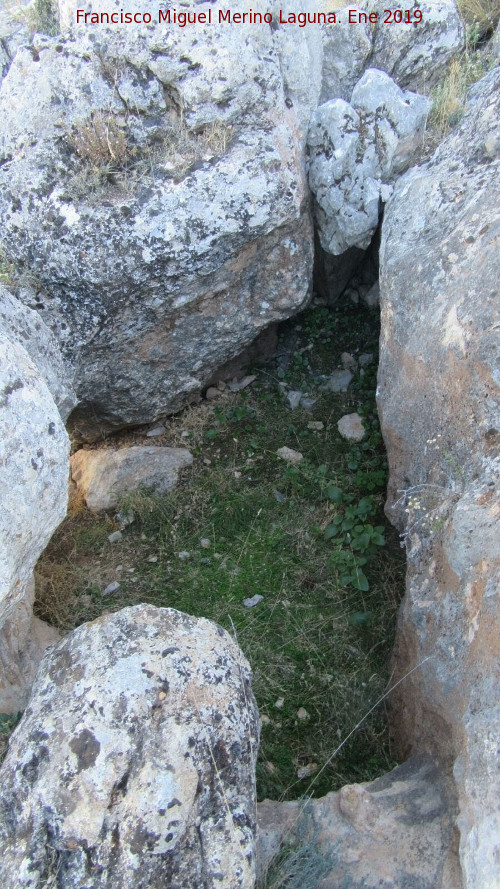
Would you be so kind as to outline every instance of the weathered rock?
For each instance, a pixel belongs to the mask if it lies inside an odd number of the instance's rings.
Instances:
[[[500,63],[500,22],[499,22],[493,35],[489,43],[487,48],[489,53],[494,60],[498,63]]]
[[[346,392],[353,378],[353,374],[351,370],[347,369],[339,370],[332,371],[332,373],[324,384],[323,384],[321,388],[327,391],[338,392]]]
[[[0,3],[0,80],[6,75],[18,47],[24,43],[29,42],[29,30],[27,24],[28,11],[29,6],[19,3],[6,3],[2,0]]]
[[[384,72],[368,69],[354,88],[350,104],[340,99],[330,101],[320,106],[313,114],[307,140],[309,157],[308,161],[309,183],[315,198],[315,211],[321,245],[325,251],[334,255],[342,254],[351,247],[367,248],[378,225],[380,206],[391,195],[391,180],[409,166],[419,147],[422,131],[431,106],[429,100],[417,94],[403,91]]]
[[[69,462],[69,441],[59,413],[43,377],[23,347],[0,329],[0,499],[2,507],[0,513],[0,712],[16,712],[24,707],[43,650],[57,635],[39,621],[33,621],[32,608],[34,595],[33,570],[37,560],[66,512]]]
[[[477,85],[461,126],[443,142],[427,165],[411,171],[398,182],[384,217],[381,254],[382,330],[378,401],[390,469],[388,513],[406,537],[408,557],[407,588],[399,619],[395,656],[396,679],[417,667],[394,694],[394,730],[402,750],[429,750],[447,758],[453,768],[459,807],[460,850],[463,884],[468,889],[490,889],[500,883],[500,784],[497,753],[500,614],[498,579],[500,568],[499,445],[500,382],[498,358],[500,255],[500,74],[498,67]]]
[[[63,361],[59,346],[54,335],[44,322],[38,313],[14,297],[5,286],[0,284],[0,335],[16,340],[21,344],[42,375],[64,421],[77,402],[69,372]]]
[[[419,9],[423,15],[421,23],[408,24],[391,22],[385,23],[387,4],[380,0],[365,0],[363,7],[373,11],[377,11],[379,16],[373,42],[373,53],[370,59],[371,66],[385,71],[402,87],[426,92],[441,79],[450,61],[464,46],[465,30],[455,0],[422,0],[412,11]]]
[[[338,431],[341,437],[349,441],[353,441],[358,442],[362,441],[365,435],[366,431],[364,427],[362,419],[358,413],[354,412],[340,418],[337,424]]]
[[[137,490],[142,487],[161,493],[172,489],[177,483],[179,470],[192,464],[193,458],[188,450],[181,448],[166,448],[151,446],[135,446],[130,448],[97,450],[80,450],[71,456],[71,475],[91,512],[115,507],[123,495]]]
[[[277,456],[287,462],[293,465],[300,463],[303,459],[303,454],[297,451],[286,446],[283,446],[277,450]]]
[[[99,26],[99,38],[87,25],[61,38],[36,38],[35,53],[20,49],[0,89],[0,217],[5,251],[18,268],[27,266],[40,283],[38,311],[59,337],[66,360],[74,372],[79,403],[70,424],[84,438],[94,438],[111,428],[147,422],[181,407],[201,391],[220,366],[243,350],[268,325],[291,315],[305,305],[311,292],[312,233],[297,111],[288,106],[272,29],[247,24],[236,27]],[[97,4],[99,11],[120,9],[111,1]],[[151,12],[145,0],[135,8]]]
[[[231,637],[211,621],[193,618],[173,610],[141,605],[104,617],[76,629],[43,659],[27,712],[10,741],[9,751],[1,770],[0,844],[4,885],[24,889],[46,886],[56,873],[60,889],[119,889],[132,885],[140,889],[163,885],[184,889],[252,889],[254,882],[255,789],[254,773],[258,742],[258,715],[251,689],[249,666]]]
[[[349,785],[320,799],[280,803],[265,801],[258,806],[257,862],[259,875],[263,876],[282,845],[291,847],[279,870],[282,885],[286,885],[286,873],[293,874],[298,887],[307,874],[307,883],[326,889],[337,889],[341,886],[351,889],[449,889],[460,889],[460,875],[454,841],[454,804],[452,783],[429,757],[416,757],[383,777],[364,785]]]

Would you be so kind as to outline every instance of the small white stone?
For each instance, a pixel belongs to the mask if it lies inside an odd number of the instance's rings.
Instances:
[[[359,442],[365,437],[365,429],[361,418],[359,414],[356,412],[344,416],[338,421],[337,425],[339,433],[345,440]]]
[[[158,562],[158,556],[154,555],[152,555],[148,557],[147,561],[151,563],[155,563]]]
[[[353,377],[353,375],[350,370],[343,369],[345,370],[337,370],[332,373],[321,388],[324,390],[335,392],[346,392]]]
[[[317,763],[309,763],[304,766],[299,767],[296,774],[299,779],[303,779],[311,776],[317,772],[319,767]]]
[[[284,704],[285,702],[283,697],[281,697],[277,699],[274,705],[274,707],[278,709],[282,709],[284,706]]]
[[[262,601],[264,597],[256,593],[253,597],[244,599],[243,603],[246,608],[253,608]]]
[[[289,463],[293,464],[297,464],[303,460],[303,454],[288,447],[284,446],[277,450],[277,456]]]
[[[297,390],[291,390],[286,394],[286,399],[291,410],[295,410],[299,405],[301,401],[302,396],[302,392]]]
[[[187,551],[182,551],[178,553],[178,556],[181,561],[184,561],[190,558],[190,553]]]
[[[108,536],[108,540],[111,544],[112,543],[116,542],[122,539],[122,532],[118,530],[112,533]]]
[[[106,587],[103,591],[103,595],[108,595],[113,593],[117,591],[120,587],[120,583],[118,581],[114,581],[109,584]]]
[[[310,715],[306,709],[302,707],[297,711],[297,718],[302,721],[305,721],[310,719]]]
[[[164,434],[166,430],[164,426],[161,425],[154,427],[151,429],[146,433],[146,437],[156,437]]]
[[[310,430],[317,431],[321,431],[325,428],[323,422],[319,421],[312,421],[308,422],[307,427]]]
[[[210,548],[211,544],[211,543],[210,539],[206,538],[201,538],[200,541],[200,546],[205,549],[206,549]]]

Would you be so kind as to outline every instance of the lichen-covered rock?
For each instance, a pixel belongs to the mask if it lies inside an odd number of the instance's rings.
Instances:
[[[154,490],[158,494],[173,488],[177,482],[180,469],[192,464],[194,458],[187,449],[146,446],[135,446],[130,448],[97,450],[79,450],[71,456],[71,473],[78,490],[83,496],[90,511],[99,511],[115,507],[121,497],[142,487]]]
[[[0,842],[3,884],[18,889],[41,889],[56,878],[59,889],[114,889],[168,886],[178,889],[252,889],[254,882],[255,791],[254,778],[258,739],[258,715],[251,689],[249,666],[229,634],[211,622],[174,611],[141,604],[77,628],[43,659],[28,708],[14,735],[1,771]]]
[[[0,712],[16,712],[24,707],[43,648],[55,639],[54,634],[44,632],[38,623],[33,624],[32,609],[34,595],[33,570],[37,560],[66,512],[69,464],[69,440],[59,413],[45,381],[24,348],[0,328],[0,651]]]
[[[38,313],[14,297],[5,286],[0,284],[0,335],[17,340],[26,351],[42,375],[64,421],[76,404],[76,396],[73,390],[69,372],[63,361],[57,340]]]
[[[339,791],[318,799],[280,803],[266,800],[258,806],[258,835],[257,850],[259,875],[263,876],[283,844],[290,849],[289,855],[282,858],[279,885],[287,885],[286,875],[293,874],[299,887],[301,878],[309,885],[329,889],[344,887],[354,889],[460,889],[460,875],[453,835],[455,807],[452,783],[431,758],[420,756],[412,759],[370,784],[345,786]]]
[[[452,763],[459,807],[460,853],[463,883],[467,889],[487,889],[500,884],[500,788],[497,747],[499,717],[500,607],[498,580],[500,573],[499,447],[500,381],[498,358],[498,332],[500,324],[500,74],[498,67],[476,85],[462,125],[442,143],[428,163],[407,173],[397,184],[384,216],[381,252],[381,291],[382,331],[378,402],[390,469],[388,513],[406,537],[408,560],[407,588],[399,619],[395,655],[396,679],[413,671],[394,693],[394,730],[402,750],[430,750]]]
[[[29,42],[28,15],[28,5],[20,3],[1,0],[0,5],[0,81],[7,73],[13,58],[19,46],[25,43]]]
[[[36,37],[34,49],[20,49],[0,89],[0,217],[4,248],[17,267],[28,268],[39,284],[37,309],[55,332],[74,376],[79,403],[70,423],[84,437],[94,438],[111,428],[148,422],[163,413],[180,408],[198,393],[219,367],[243,350],[264,328],[304,307],[311,291],[312,233],[301,143],[301,126],[295,107],[289,107],[272,29],[247,24],[233,27],[198,25],[194,29],[154,24],[81,27],[61,38]],[[97,4],[99,11],[120,9],[111,1]],[[145,0],[136,10],[152,12]]]
[[[450,61],[464,46],[465,30],[455,0],[421,0],[417,6],[411,8],[412,22],[405,23],[405,10],[403,14],[403,21],[399,23],[395,22],[393,16],[387,23],[387,9],[398,9],[382,0],[364,0],[363,7],[379,14],[373,41],[373,53],[370,59],[370,65],[386,72],[402,87],[418,91],[427,91],[441,79]],[[417,9],[422,15],[421,23],[415,20],[414,13]]]
[[[384,72],[368,69],[354,88],[350,104],[340,99],[330,101],[320,106],[313,114],[308,136],[308,155],[309,183],[315,198],[315,212],[321,245],[325,251],[334,255],[342,254],[350,247],[364,248],[368,246],[378,224],[381,203],[390,197],[392,179],[409,166],[417,150],[430,105],[429,100],[417,94],[403,91]]]

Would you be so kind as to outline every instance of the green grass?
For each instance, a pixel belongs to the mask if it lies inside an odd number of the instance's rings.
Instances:
[[[258,382],[242,393],[223,393],[216,405],[206,402],[171,420],[161,444],[185,444],[196,458],[173,493],[161,497],[142,492],[130,495],[122,507],[133,512],[136,520],[124,530],[121,542],[109,545],[106,537],[117,527],[111,516],[92,517],[86,510],[75,510],[60,528],[38,566],[37,614],[66,630],[97,615],[143,601],[213,619],[235,636],[254,669],[254,689],[263,722],[258,771],[259,798],[295,798],[304,794],[333,751],[382,694],[386,686],[397,604],[403,588],[404,563],[398,543],[389,530],[387,546],[375,547],[364,567],[369,589],[360,589],[346,579],[331,553],[349,548],[347,531],[341,539],[330,540],[325,531],[342,508],[328,496],[334,484],[356,503],[368,495],[376,512],[371,521],[386,526],[383,514],[385,459],[374,407],[375,363],[353,382],[347,394],[320,392],[321,375],[336,368],[341,351],[376,350],[378,333],[376,313],[350,308],[343,313],[317,308],[283,327],[281,348],[287,360],[258,372]],[[337,757],[324,768],[312,788],[318,796],[351,781],[368,780],[394,766],[384,712],[381,708],[359,729]],[[340,438],[336,423],[343,412],[361,409],[370,433],[363,444],[354,448]],[[283,380],[318,397],[312,414],[300,409],[291,412],[278,385]],[[283,444],[303,452],[305,460],[293,469],[275,455]],[[120,590],[105,597],[101,591],[113,579],[120,579]],[[258,593],[264,600],[251,610],[242,603]],[[310,419],[323,421],[323,431],[307,429]],[[308,766],[311,776],[298,778],[298,769]]]

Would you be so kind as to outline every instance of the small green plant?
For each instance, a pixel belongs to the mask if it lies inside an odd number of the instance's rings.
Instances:
[[[59,33],[59,17],[57,5],[53,0],[35,0],[25,10],[21,10],[21,13],[25,19],[28,27],[32,34],[39,33],[49,35],[55,35]]]
[[[487,73],[488,63],[478,51],[478,44],[481,32],[478,25],[474,22],[467,30],[466,49],[451,61],[448,72],[444,78],[431,93],[433,104],[429,118],[430,127],[443,137],[460,122],[465,110],[467,92],[472,85]]]
[[[500,19],[500,0],[458,0],[458,7],[461,15],[466,25],[475,29],[478,39],[493,32]]]
[[[0,714],[0,763],[4,760],[8,747],[8,739],[20,720],[22,713],[10,714]]]
[[[12,285],[14,281],[14,268],[12,264],[5,258],[3,254],[0,249],[0,283],[8,287]]]

